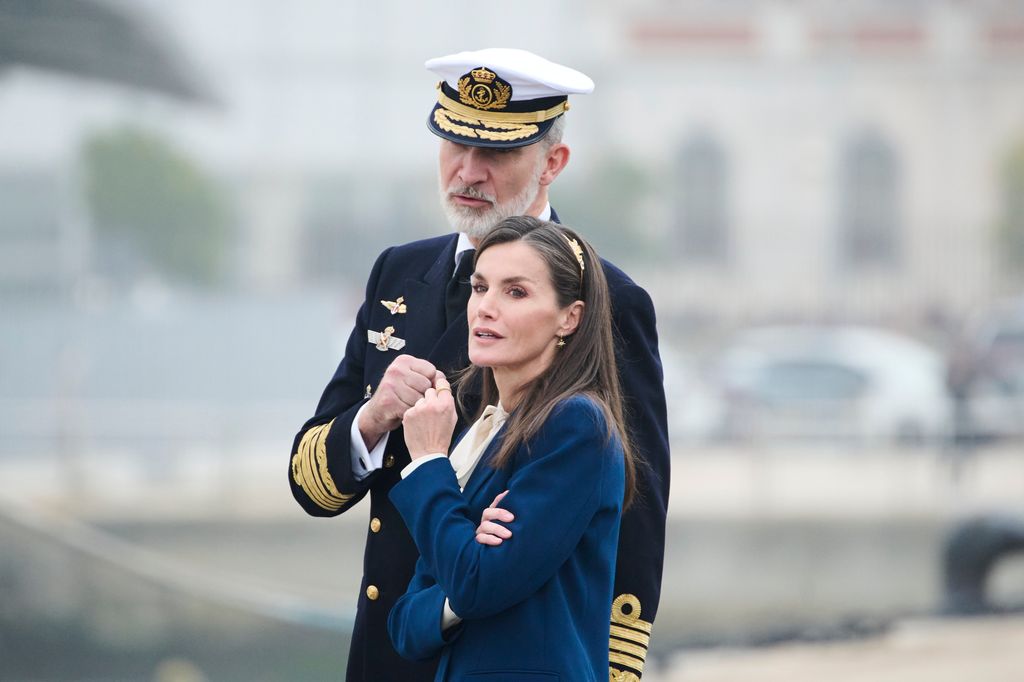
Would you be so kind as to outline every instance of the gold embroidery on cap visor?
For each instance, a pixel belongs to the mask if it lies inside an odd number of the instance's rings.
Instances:
[[[569,110],[570,106],[568,100],[563,101],[545,110],[529,112],[484,112],[479,109],[461,104],[447,96],[442,89],[443,82],[439,82],[437,87],[438,91],[438,103],[444,108],[452,113],[481,120],[488,124],[508,124],[515,123],[519,124],[540,123],[553,119]]]
[[[491,141],[511,141],[529,138],[539,132],[539,126],[532,124],[501,124],[488,122],[477,118],[465,117],[439,107],[434,112],[434,121],[441,130],[468,138],[473,138]],[[489,127],[472,128],[473,125]]]

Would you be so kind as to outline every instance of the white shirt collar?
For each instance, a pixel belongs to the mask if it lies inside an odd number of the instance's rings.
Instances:
[[[455,263],[458,264],[461,254],[467,251],[472,250],[475,248],[465,233],[459,231],[455,254]]]
[[[458,264],[460,255],[464,252],[475,248],[465,233],[459,232],[454,258],[454,263]],[[537,217],[541,220],[549,221],[551,217],[551,207],[549,202],[546,202],[545,207]]]

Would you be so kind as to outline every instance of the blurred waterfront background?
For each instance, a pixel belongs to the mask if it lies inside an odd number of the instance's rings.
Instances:
[[[336,520],[308,519],[291,499],[286,479],[291,442],[337,364],[373,258],[388,244],[447,231],[436,198],[436,140],[424,127],[436,84],[421,64],[429,57],[487,46],[520,46],[583,70],[598,83],[593,95],[574,99],[567,132],[574,158],[551,192],[554,207],[651,292],[657,306],[673,443],[673,483],[663,592],[645,680],[854,679],[870,654],[835,655],[836,645],[876,647],[872,679],[907,679],[941,659],[927,679],[1013,679],[1024,630],[1024,456],[1024,7],[1012,1],[525,0],[513,6],[336,1],[0,0],[0,680],[324,680],[342,677],[369,512],[358,509]],[[935,650],[967,652],[953,664]]]

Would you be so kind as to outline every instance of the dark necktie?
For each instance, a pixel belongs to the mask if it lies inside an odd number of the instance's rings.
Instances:
[[[466,310],[467,305],[471,290],[469,282],[469,278],[472,272],[474,251],[470,249],[462,252],[459,256],[455,271],[446,288],[446,324],[450,325],[455,318]]]

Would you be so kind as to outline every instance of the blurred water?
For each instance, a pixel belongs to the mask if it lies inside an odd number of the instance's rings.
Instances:
[[[152,553],[80,524],[4,506],[0,510],[0,622],[0,680],[101,680],[124,679],[189,680],[314,680],[341,678],[352,620],[310,601],[307,605],[286,594],[254,582],[243,573],[235,576],[191,564],[168,544]]]

